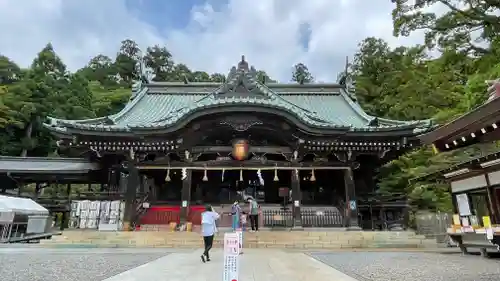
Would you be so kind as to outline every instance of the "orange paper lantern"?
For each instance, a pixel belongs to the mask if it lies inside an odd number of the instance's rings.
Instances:
[[[245,160],[248,156],[248,142],[245,140],[236,140],[233,145],[233,149],[232,156],[237,160]]]

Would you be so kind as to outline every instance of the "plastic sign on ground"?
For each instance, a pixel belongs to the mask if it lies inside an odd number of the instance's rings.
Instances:
[[[239,281],[239,264],[240,244],[239,235],[236,233],[224,233],[224,258],[223,277],[223,281]]]

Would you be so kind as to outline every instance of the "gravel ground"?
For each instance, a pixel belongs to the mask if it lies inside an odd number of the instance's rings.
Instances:
[[[0,248],[0,281],[100,281],[164,256],[168,254],[165,250],[149,249],[139,250],[141,249],[57,249],[5,248]]]
[[[400,252],[350,252],[328,253],[323,252],[319,253],[312,253],[311,256],[331,266],[336,269],[361,281],[437,281],[446,280],[469,281],[496,281],[500,280],[500,259],[485,259],[479,256],[463,256],[459,254],[422,253]]]

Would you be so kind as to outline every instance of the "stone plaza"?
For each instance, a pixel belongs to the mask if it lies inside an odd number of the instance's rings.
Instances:
[[[500,262],[496,259],[483,259],[476,256],[462,256],[456,250],[445,253],[414,251],[375,250],[371,251],[363,250],[307,252],[275,249],[246,249],[240,257],[240,273],[239,280],[246,281],[284,280],[288,281],[309,280],[362,281],[396,280],[401,281],[455,280],[468,281],[491,281],[500,279]],[[201,249],[187,249],[183,250],[162,248],[158,249],[146,248],[115,249],[72,247],[55,249],[42,247],[24,247],[0,247],[0,275],[3,281],[19,281],[23,280],[42,281],[48,280],[55,281],[121,281],[156,280],[174,281],[181,280],[214,281],[222,280],[223,254],[221,249],[213,249],[212,261],[203,264],[200,259]]]

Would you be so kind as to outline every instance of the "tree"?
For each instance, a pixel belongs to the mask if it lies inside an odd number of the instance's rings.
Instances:
[[[111,90],[103,86],[97,81],[93,81],[89,83],[89,88],[92,95],[92,109],[95,116],[107,116],[119,112],[125,105],[129,99],[131,94],[131,90],[127,87],[123,87]]]
[[[110,88],[116,87],[118,83],[118,73],[116,68],[112,60],[107,56],[100,54],[90,60],[88,64],[77,72],[83,75],[88,81],[99,81],[103,85]]]
[[[141,51],[135,41],[127,39],[123,41],[122,40],[120,50],[117,55],[114,64],[120,77],[124,82],[128,84],[132,84],[132,81],[140,79],[140,75],[137,66],[138,63],[141,58]]]
[[[22,157],[27,156],[28,151],[37,146],[37,140],[33,136],[39,128],[45,117],[53,112],[57,112],[59,105],[65,102],[66,97],[64,92],[67,81],[66,67],[62,61],[55,52],[51,44],[47,44],[45,48],[37,55],[32,64],[30,69],[18,87],[14,88],[15,99],[11,97],[11,108],[17,108],[21,115],[25,123],[24,134],[22,140],[22,144],[23,148],[21,154]],[[17,98],[22,97],[17,103]]]
[[[146,53],[144,57],[144,62],[147,68],[152,69],[154,77],[153,76],[153,81],[167,81],[169,76],[172,75],[174,64],[171,53],[164,47],[160,47],[158,44],[152,47],[148,47]]]
[[[270,77],[266,72],[262,70],[258,70],[257,73],[257,80],[264,83],[275,83],[276,81],[270,78]]]
[[[314,78],[309,71],[307,67],[307,66],[302,63],[297,63],[299,64],[294,65],[294,70],[292,74],[292,81],[297,82],[301,84],[314,82]]]
[[[218,82],[221,83],[225,82],[226,78],[226,76],[222,74],[218,73],[215,73],[210,75],[210,81],[214,82]]]
[[[191,78],[193,78],[191,70],[184,64],[176,64],[173,69],[172,73],[168,76],[168,80],[166,81],[171,81],[171,82],[175,81],[179,82],[180,81],[184,81],[189,82]]]
[[[205,72],[201,71],[196,71],[191,73],[189,81],[198,82],[207,82],[211,81],[211,78],[209,74]]]
[[[393,10],[394,36],[409,36],[413,31],[420,30],[425,30],[425,41],[428,47],[432,47],[437,46],[443,49],[459,50],[468,53],[472,53],[478,55],[483,55],[490,52],[490,45],[494,42],[498,41],[498,36],[500,33],[500,17],[497,12],[500,8],[500,2],[488,0],[421,0],[417,1],[395,0],[391,1],[397,5]],[[441,15],[436,13],[436,9],[429,9],[430,6],[445,8],[446,12]]]
[[[430,118],[442,113],[444,109],[455,108],[457,104],[461,102],[464,91],[464,86],[467,82],[466,75],[470,72],[468,59],[462,55],[451,51],[445,52],[441,58],[435,59],[428,58],[423,46],[390,48],[385,40],[374,38],[368,38],[362,41],[350,67],[350,74],[356,82],[356,95],[361,105],[371,114],[377,116],[403,120],[424,119]],[[453,116],[456,112],[449,112],[441,116]]]
[[[17,81],[21,78],[21,70],[18,65],[5,56],[0,55],[0,84],[6,85],[7,84],[11,84]]]

